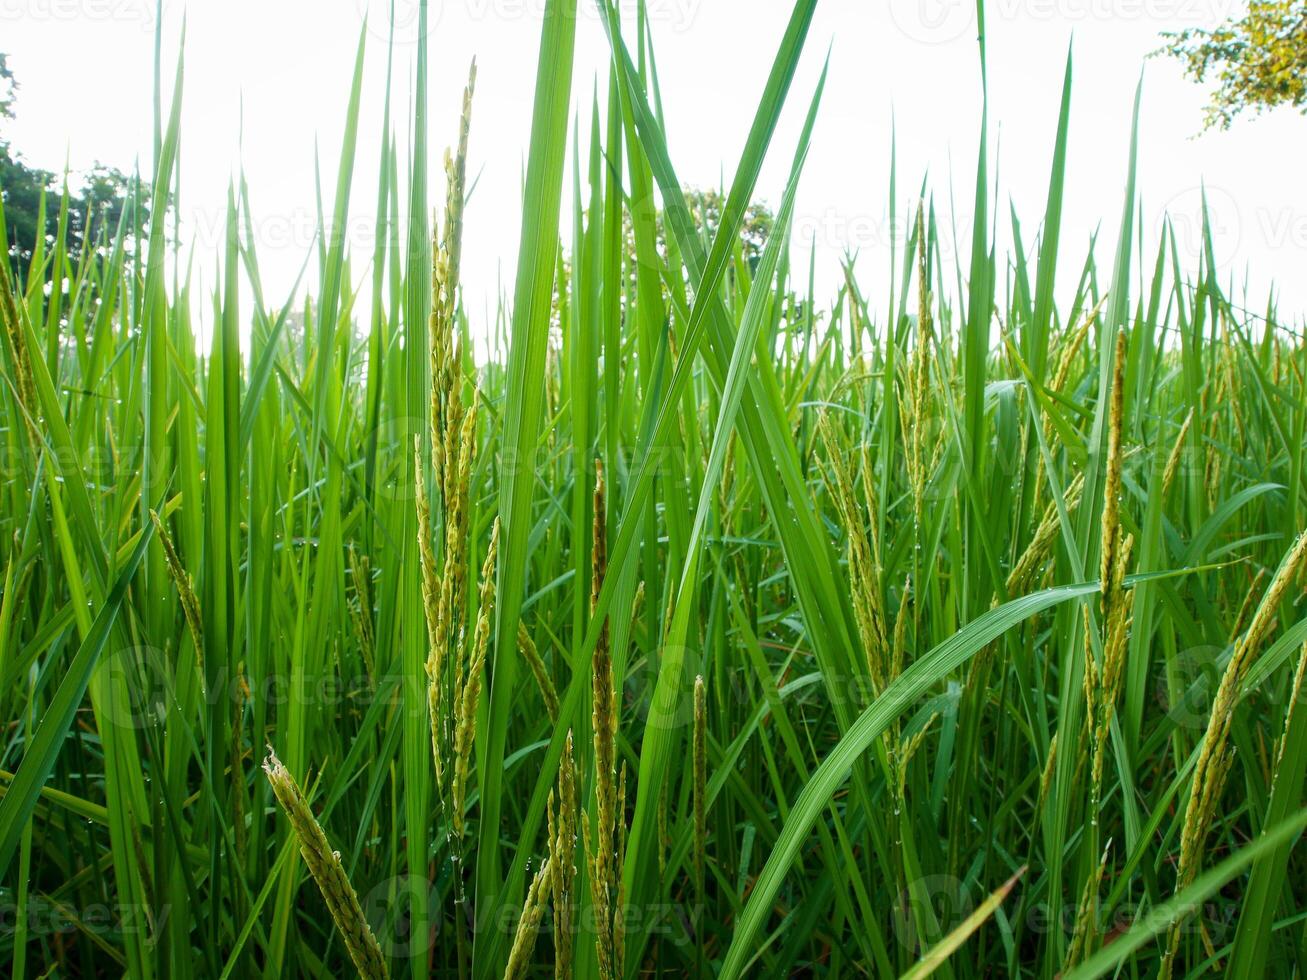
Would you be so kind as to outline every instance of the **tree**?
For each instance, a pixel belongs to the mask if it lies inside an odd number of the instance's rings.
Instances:
[[[1162,51],[1184,62],[1185,74],[1203,84],[1213,77],[1218,84],[1206,114],[1205,126],[1227,129],[1238,114],[1246,109],[1256,113],[1285,104],[1307,113],[1307,0],[1251,0],[1243,18],[1229,20],[1214,30],[1193,29],[1162,35],[1169,41]]]
[[[774,215],[765,203],[751,202],[745,210],[740,229],[740,235],[743,254],[751,269],[756,267],[774,224]],[[684,191],[686,203],[698,227],[707,231],[709,241],[716,236],[726,201],[717,190],[688,188]]]
[[[748,205],[741,221],[739,236],[740,254],[751,271],[756,268],[774,224],[774,215],[767,204],[755,201]],[[725,199],[718,191],[711,189],[705,190],[688,186],[683,188],[684,202],[696,230],[705,236],[710,243],[715,238],[725,205]],[[630,212],[626,210],[623,215],[623,232],[625,253],[633,276],[637,258]],[[666,220],[661,208],[655,216],[655,246],[659,255],[665,260],[668,254]],[[728,269],[728,280],[733,273]]]
[[[17,84],[12,73],[7,64],[7,56],[0,51],[0,118],[13,118],[12,106],[16,92]]]
[[[148,217],[149,187],[136,182],[118,169],[98,163],[84,175],[79,186],[57,189],[55,173],[28,164],[4,135],[0,133],[0,200],[2,204],[8,256],[20,278],[24,280],[39,237],[51,246],[59,233],[60,193],[68,193],[68,217],[64,231],[64,242],[69,254],[74,257],[82,250],[88,235],[97,236],[103,230],[106,240],[112,239],[129,207],[135,205],[140,213],[130,216],[125,241],[129,247],[136,238],[130,233],[134,222],[141,227]],[[4,53],[0,53],[0,123],[13,118],[18,86]],[[46,212],[42,216],[43,198]]]
[[[47,171],[29,168],[17,153],[11,150],[9,140],[0,137],[0,200],[3,204],[10,256],[18,259],[20,251],[29,255],[36,238],[41,197],[53,179],[53,174]],[[0,52],[0,121],[13,119],[18,85],[8,64],[6,55]]]

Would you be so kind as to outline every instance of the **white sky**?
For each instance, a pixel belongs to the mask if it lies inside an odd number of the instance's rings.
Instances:
[[[1068,304],[1089,235],[1101,221],[1098,263],[1107,277],[1121,213],[1134,86],[1144,71],[1138,186],[1144,200],[1145,262],[1152,263],[1163,206],[1177,222],[1183,262],[1197,266],[1199,187],[1206,184],[1224,276],[1249,283],[1251,304],[1259,309],[1274,282],[1282,312],[1300,320],[1307,307],[1307,120],[1287,109],[1199,136],[1207,92],[1183,79],[1175,62],[1145,57],[1160,44],[1159,31],[1213,25],[1233,12],[1235,0],[997,0],[987,8],[992,136],[1000,184],[1000,251],[1007,246],[1007,198],[1015,203],[1028,249],[1042,218],[1066,48],[1074,33],[1075,64],[1060,304]],[[826,47],[833,44],[830,79],[797,207],[795,268],[807,270],[807,240],[816,241],[818,296],[833,297],[844,251],[858,251],[861,283],[877,311],[884,310],[890,240],[887,205],[892,117],[897,120],[900,218],[927,172],[943,212],[953,183],[964,250],[967,246],[980,103],[973,0],[823,0],[758,195],[775,206]],[[164,0],[165,78],[170,80],[183,9],[188,17],[183,132],[183,203],[204,287],[211,285],[227,182],[242,164],[251,190],[263,276],[272,302],[288,291],[309,247],[315,219],[314,148],[320,145],[325,197],[332,194],[353,56],[367,0]],[[0,44],[21,84],[17,119],[6,127],[16,147],[35,165],[81,169],[98,160],[127,169],[150,156],[154,0],[0,0]],[[461,87],[473,53],[480,63],[469,167],[481,179],[467,216],[463,283],[474,318],[512,280],[518,236],[520,180],[529,128],[542,0],[432,0],[431,63],[432,161],[455,136]],[[673,160],[683,181],[703,186],[729,181],[791,7],[785,0],[649,0]],[[373,0],[351,230],[358,279],[369,256],[385,65],[386,1]],[[606,44],[591,0],[581,0],[574,90],[587,136],[591,91],[606,86]],[[406,122],[417,0],[396,0],[400,29],[395,76],[397,118]]]

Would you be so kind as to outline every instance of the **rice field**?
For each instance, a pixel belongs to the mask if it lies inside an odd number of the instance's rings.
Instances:
[[[383,134],[359,131],[362,63],[394,54],[362,32],[342,148],[321,221],[312,296],[265,294],[244,186],[231,190],[218,289],[199,296],[161,200],[179,174],[181,60],[156,100],[153,214],[106,228],[82,255],[39,245],[25,278],[0,273],[0,431],[6,475],[0,495],[0,953],[11,977],[645,977],[1302,976],[1307,966],[1307,870],[1303,852],[1307,661],[1307,344],[1299,321],[1222,283],[1210,241],[1197,257],[1139,224],[1133,148],[1102,232],[1110,267],[1060,238],[1073,66],[1050,135],[1046,211],[1017,219],[996,199],[983,135],[962,248],[908,175],[890,184],[889,207],[910,229],[888,295],[866,295],[851,267],[829,303],[790,260],[790,231],[822,92],[792,88],[816,0],[797,0],[714,227],[685,195],[663,129],[650,31],[600,4],[613,57],[606,99],[571,104],[576,0],[551,0],[543,18],[515,285],[489,323],[461,303],[460,246],[478,109],[472,70],[460,123],[428,117],[426,42],[418,46],[411,118],[386,108]],[[766,157],[792,161],[765,245],[751,253],[739,235]],[[372,251],[348,249],[341,228],[365,205],[380,214]],[[797,146],[773,140],[784,105],[808,111]],[[358,155],[380,159],[378,187],[353,186]],[[1010,221],[1018,249],[998,254],[994,224]],[[573,125],[589,133],[586,154],[569,154]]]

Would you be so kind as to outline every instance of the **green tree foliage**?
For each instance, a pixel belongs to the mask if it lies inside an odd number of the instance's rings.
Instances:
[[[124,242],[129,247],[137,240],[132,228],[142,227],[148,215],[149,188],[118,169],[98,163],[82,176],[80,184],[70,187],[65,176],[62,186],[56,185],[56,173],[29,164],[0,129],[0,202],[2,200],[6,251],[16,271],[25,278],[38,240],[41,236],[49,247],[61,236],[61,195],[68,195],[66,217],[62,224],[62,237],[69,254],[77,255],[88,242],[95,244],[99,229],[104,230],[104,241],[114,239],[123,221]],[[13,119],[18,85],[4,53],[0,53],[0,124]],[[132,203],[139,204],[138,213],[131,212]]]
[[[1162,51],[1183,61],[1186,74],[1202,84],[1214,79],[1217,85],[1206,115],[1206,127],[1228,128],[1238,114],[1246,109],[1256,113],[1285,104],[1307,112],[1307,0],[1251,0],[1245,16],[1229,20],[1214,30],[1194,29],[1165,34],[1168,43]]]
[[[12,118],[12,106],[17,86],[12,73],[7,64],[7,56],[0,51],[0,118]]]
[[[766,204],[756,201],[751,203],[745,211],[740,231],[741,244],[744,258],[749,262],[751,268],[755,268],[774,223],[774,214]],[[686,204],[698,227],[706,231],[709,241],[715,237],[725,205],[725,199],[719,191],[710,188],[705,190],[687,188],[685,192]]]
[[[745,210],[740,227],[738,257],[747,263],[750,273],[756,268],[775,221],[774,213],[766,203],[754,200]],[[715,237],[720,224],[725,203],[723,195],[716,189],[703,189],[687,185],[683,189],[684,205],[696,229],[703,238],[706,249]],[[635,270],[638,260],[630,214],[623,215],[623,239],[628,265],[631,289],[635,284]],[[660,258],[668,259],[667,237],[663,211],[659,209],[655,217],[654,243]],[[563,259],[565,271],[570,277],[571,265],[570,256]],[[728,282],[734,276],[733,270],[728,270]]]

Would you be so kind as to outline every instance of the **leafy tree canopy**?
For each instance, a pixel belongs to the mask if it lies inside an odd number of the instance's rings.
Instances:
[[[1214,30],[1192,29],[1164,35],[1168,42],[1162,51],[1183,61],[1186,74],[1202,84],[1214,79],[1217,84],[1206,117],[1206,127],[1228,128],[1238,114],[1248,109],[1254,113],[1285,104],[1307,112],[1307,0],[1251,0],[1243,18],[1229,20]]]
[[[55,173],[30,165],[12,145],[6,133],[0,130],[0,199],[2,203],[7,255],[20,277],[25,277],[39,238],[49,248],[61,235],[61,194],[68,193],[67,215],[62,224],[62,237],[70,256],[79,255],[90,235],[94,241],[99,229],[104,230],[107,238],[112,237],[126,214],[129,222],[143,223],[148,216],[149,189],[147,185],[135,186],[135,180],[118,169],[97,163],[76,186],[57,185]],[[0,52],[0,125],[14,117],[18,85],[4,53]],[[131,216],[127,209],[132,200],[140,201],[139,213]],[[130,244],[137,237],[129,233],[123,240]]]

